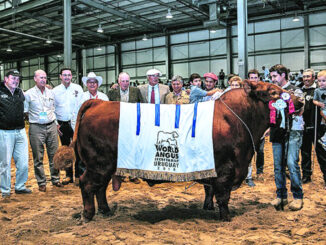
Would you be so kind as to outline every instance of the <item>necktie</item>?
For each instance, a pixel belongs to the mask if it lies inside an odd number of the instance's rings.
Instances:
[[[155,104],[155,94],[154,87],[152,87],[151,96],[151,101],[149,101],[153,104]]]

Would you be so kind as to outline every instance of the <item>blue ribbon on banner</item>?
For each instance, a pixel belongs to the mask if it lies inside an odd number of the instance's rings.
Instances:
[[[155,104],[155,126],[160,126],[160,104]]]
[[[178,104],[176,104],[175,119],[175,128],[179,128],[180,116],[180,105]]]
[[[198,103],[197,101],[194,105],[194,114],[193,118],[192,131],[192,137],[195,137],[195,133],[196,125],[197,113]]]
[[[140,119],[141,115],[140,110],[140,103],[137,103],[137,122],[136,131],[136,135],[139,135],[140,131]]]

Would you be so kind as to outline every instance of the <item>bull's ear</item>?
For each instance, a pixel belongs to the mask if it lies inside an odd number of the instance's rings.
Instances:
[[[243,81],[243,87],[246,93],[249,94],[252,90],[252,82],[246,79],[244,80]]]

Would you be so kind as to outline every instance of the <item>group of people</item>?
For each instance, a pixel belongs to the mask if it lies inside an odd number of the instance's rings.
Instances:
[[[172,104],[186,104],[218,99],[221,95],[229,90],[243,87],[243,79],[236,75],[228,76],[229,87],[224,90],[217,88],[219,78],[224,79],[225,75],[222,70],[218,76],[213,73],[207,73],[203,74],[205,90],[202,86],[202,76],[196,73],[191,74],[189,78],[190,88],[184,89],[184,79],[178,75],[173,76],[171,80],[172,92],[168,86],[160,83],[161,72],[156,69],[149,69],[146,74],[148,83],[134,87],[130,86],[130,77],[128,73],[122,71],[118,77],[118,83],[111,87],[107,95],[97,90],[103,82],[103,78],[91,72],[81,80],[87,88],[86,93],[81,86],[72,82],[72,70],[64,67],[60,72],[61,84],[52,89],[47,87],[47,73],[42,70],[35,71],[34,76],[35,86],[24,93],[19,87],[20,79],[20,73],[16,70],[11,70],[6,73],[4,81],[0,85],[0,141],[3,146],[0,150],[0,189],[3,197],[10,196],[11,188],[11,179],[10,164],[13,157],[16,167],[16,173],[15,194],[28,194],[33,192],[25,186],[28,176],[28,145],[24,119],[28,118],[29,124],[29,139],[33,155],[35,177],[41,192],[46,192],[46,178],[43,165],[44,145],[47,149],[52,186],[59,187],[74,182],[73,168],[66,169],[66,177],[61,183],[59,173],[53,166],[53,158],[59,144],[58,139],[59,135],[62,145],[69,145],[73,136],[78,111],[85,100],[96,99],[135,103]],[[305,98],[304,110],[289,112],[288,98],[282,98],[285,102],[286,118],[285,123],[270,126],[270,139],[273,149],[274,169],[277,198],[271,203],[277,209],[287,204],[286,173],[288,167],[291,183],[291,189],[294,199],[288,207],[292,210],[300,210],[303,205],[303,194],[302,183],[311,182],[312,169],[311,152],[314,143],[318,161],[326,184],[326,135],[324,135],[326,127],[326,71],[319,72],[317,76],[318,86],[315,82],[315,72],[311,69],[304,70],[302,76],[304,84],[301,90],[290,83],[288,69],[282,65],[273,65],[265,74],[271,78],[271,82],[296,95]],[[264,145],[266,132],[259,143],[256,165],[257,179],[262,179],[264,160]],[[84,173],[84,165],[77,158],[75,168],[75,181]],[[253,69],[248,72],[246,79],[257,82],[261,79],[258,70]],[[255,186],[252,175],[252,166],[249,166],[246,182],[251,187]],[[301,149],[301,171],[299,164],[299,155]],[[317,113],[317,108],[321,108],[321,114]],[[315,128],[317,133],[317,143],[315,137]],[[137,179],[130,180],[139,183]],[[277,113],[278,117],[283,113]]]

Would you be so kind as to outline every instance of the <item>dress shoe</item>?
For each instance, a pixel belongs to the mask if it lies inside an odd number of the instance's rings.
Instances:
[[[59,187],[63,187],[63,184],[59,182],[55,182],[57,183],[53,183],[53,186]]]
[[[302,183],[306,184],[307,183],[311,182],[311,177],[310,176],[306,176],[302,178]]]
[[[46,192],[46,186],[45,185],[41,185],[40,187],[39,185],[39,191],[42,192]]]
[[[301,209],[302,209],[303,205],[303,199],[294,199],[289,205],[289,209],[293,211],[297,211]]]
[[[18,194],[31,194],[32,192],[30,189],[26,188],[25,189],[19,190],[15,190],[15,193]]]
[[[62,182],[63,185],[68,185],[69,183],[73,183],[73,179],[69,177],[66,177]]]
[[[252,179],[246,179],[246,183],[249,187],[253,187],[256,186]]]
[[[2,193],[2,198],[5,199],[10,197],[10,193]]]

